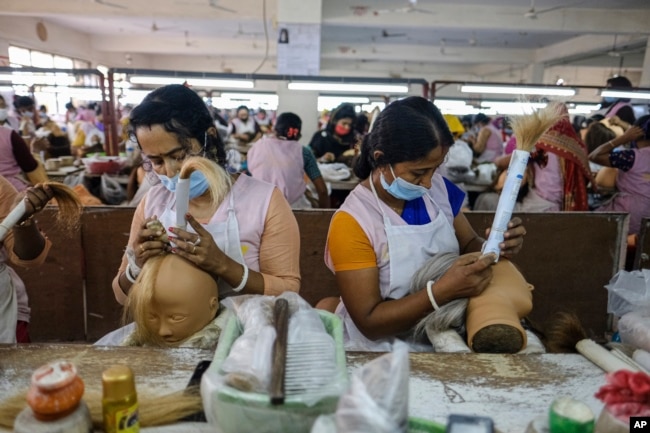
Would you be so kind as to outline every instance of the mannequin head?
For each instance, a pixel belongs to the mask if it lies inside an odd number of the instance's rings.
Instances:
[[[166,347],[176,346],[202,329],[214,319],[218,310],[218,290],[216,282],[211,276],[183,258],[174,254],[168,254],[149,259],[145,264],[138,278],[132,288],[125,306],[125,315],[132,318],[136,325],[136,339],[139,344]]]

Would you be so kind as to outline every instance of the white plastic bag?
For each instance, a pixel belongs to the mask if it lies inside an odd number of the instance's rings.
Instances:
[[[118,205],[122,203],[126,198],[126,194],[120,183],[108,175],[103,173],[101,176],[101,198],[104,203],[111,205]]]
[[[607,309],[608,313],[612,313],[619,317],[634,311],[647,311],[650,307],[650,270],[644,269],[629,272],[622,270],[617,273],[605,287],[608,291],[608,304]]]
[[[394,343],[392,352],[381,356],[364,365],[361,369],[353,373],[349,390],[342,396],[337,407],[336,418],[337,431],[348,433],[387,433],[406,432],[408,428],[408,418],[409,348],[407,344],[398,340]]]

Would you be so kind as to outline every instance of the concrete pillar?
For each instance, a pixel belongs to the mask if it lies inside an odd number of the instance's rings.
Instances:
[[[650,88],[650,37],[647,39],[645,55],[641,75],[640,82],[638,87]]]
[[[283,81],[278,83],[277,93],[279,98],[277,113],[278,115],[287,112],[291,112],[299,116],[302,121],[302,139],[300,140],[303,145],[307,145],[311,139],[312,135],[318,130],[318,120],[319,116],[317,103],[319,95],[317,91],[303,91],[289,90],[287,86],[289,82]]]
[[[544,79],[544,74],[545,68],[544,64],[540,63],[532,63],[529,68],[529,76],[531,84],[542,84]]]
[[[318,120],[319,116],[317,103],[319,94],[317,91],[304,91],[288,90],[288,82],[279,82],[277,88],[279,100],[277,113],[292,112],[298,115],[302,121],[302,138],[300,142],[304,145],[308,144],[312,136],[318,129]],[[279,0],[277,9],[278,29],[282,29],[284,25],[289,28],[293,25],[315,26],[320,27],[322,19],[322,0]],[[305,47],[292,47],[294,41],[290,32],[288,48],[300,50]],[[287,51],[282,51],[282,47],[278,46],[278,56],[287,55]],[[320,56],[320,38],[317,42],[318,55]],[[302,74],[302,71],[292,72],[297,75]]]
[[[0,66],[4,67],[9,66],[10,66],[9,59],[9,54],[8,52],[10,44],[7,40],[0,38]]]

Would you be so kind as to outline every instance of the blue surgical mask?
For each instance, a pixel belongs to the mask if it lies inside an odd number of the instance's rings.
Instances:
[[[616,98],[614,97],[604,97],[602,98],[603,102],[610,104],[616,101]]]
[[[408,201],[422,197],[428,190],[424,187],[419,185],[415,185],[406,181],[399,177],[396,177],[391,166],[389,166],[394,179],[392,183],[388,185],[382,172],[380,175],[380,181],[383,188],[395,198]]]
[[[189,195],[191,199],[202,195],[208,188],[209,184],[204,174],[199,171],[193,171],[190,176],[190,190]],[[175,192],[179,177],[178,173],[172,178],[155,173],[167,190]]]
[[[34,114],[32,111],[26,111],[22,113],[23,118],[24,117],[33,118]]]

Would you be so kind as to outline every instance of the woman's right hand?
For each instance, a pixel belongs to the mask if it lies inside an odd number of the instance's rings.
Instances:
[[[435,288],[435,297],[438,301],[440,305],[447,303],[455,299],[477,296],[487,287],[491,280],[492,276],[492,272],[491,265],[495,263],[496,256],[492,254],[483,255],[479,252],[475,252],[462,255],[458,258],[441,278],[436,283],[433,287]]]
[[[169,249],[169,243],[165,241],[166,237],[166,233],[162,224],[149,224],[153,221],[158,221],[156,216],[153,216],[144,220],[137,235],[137,239],[133,247],[135,257],[137,265],[141,268],[148,259],[157,255],[159,255]]]

